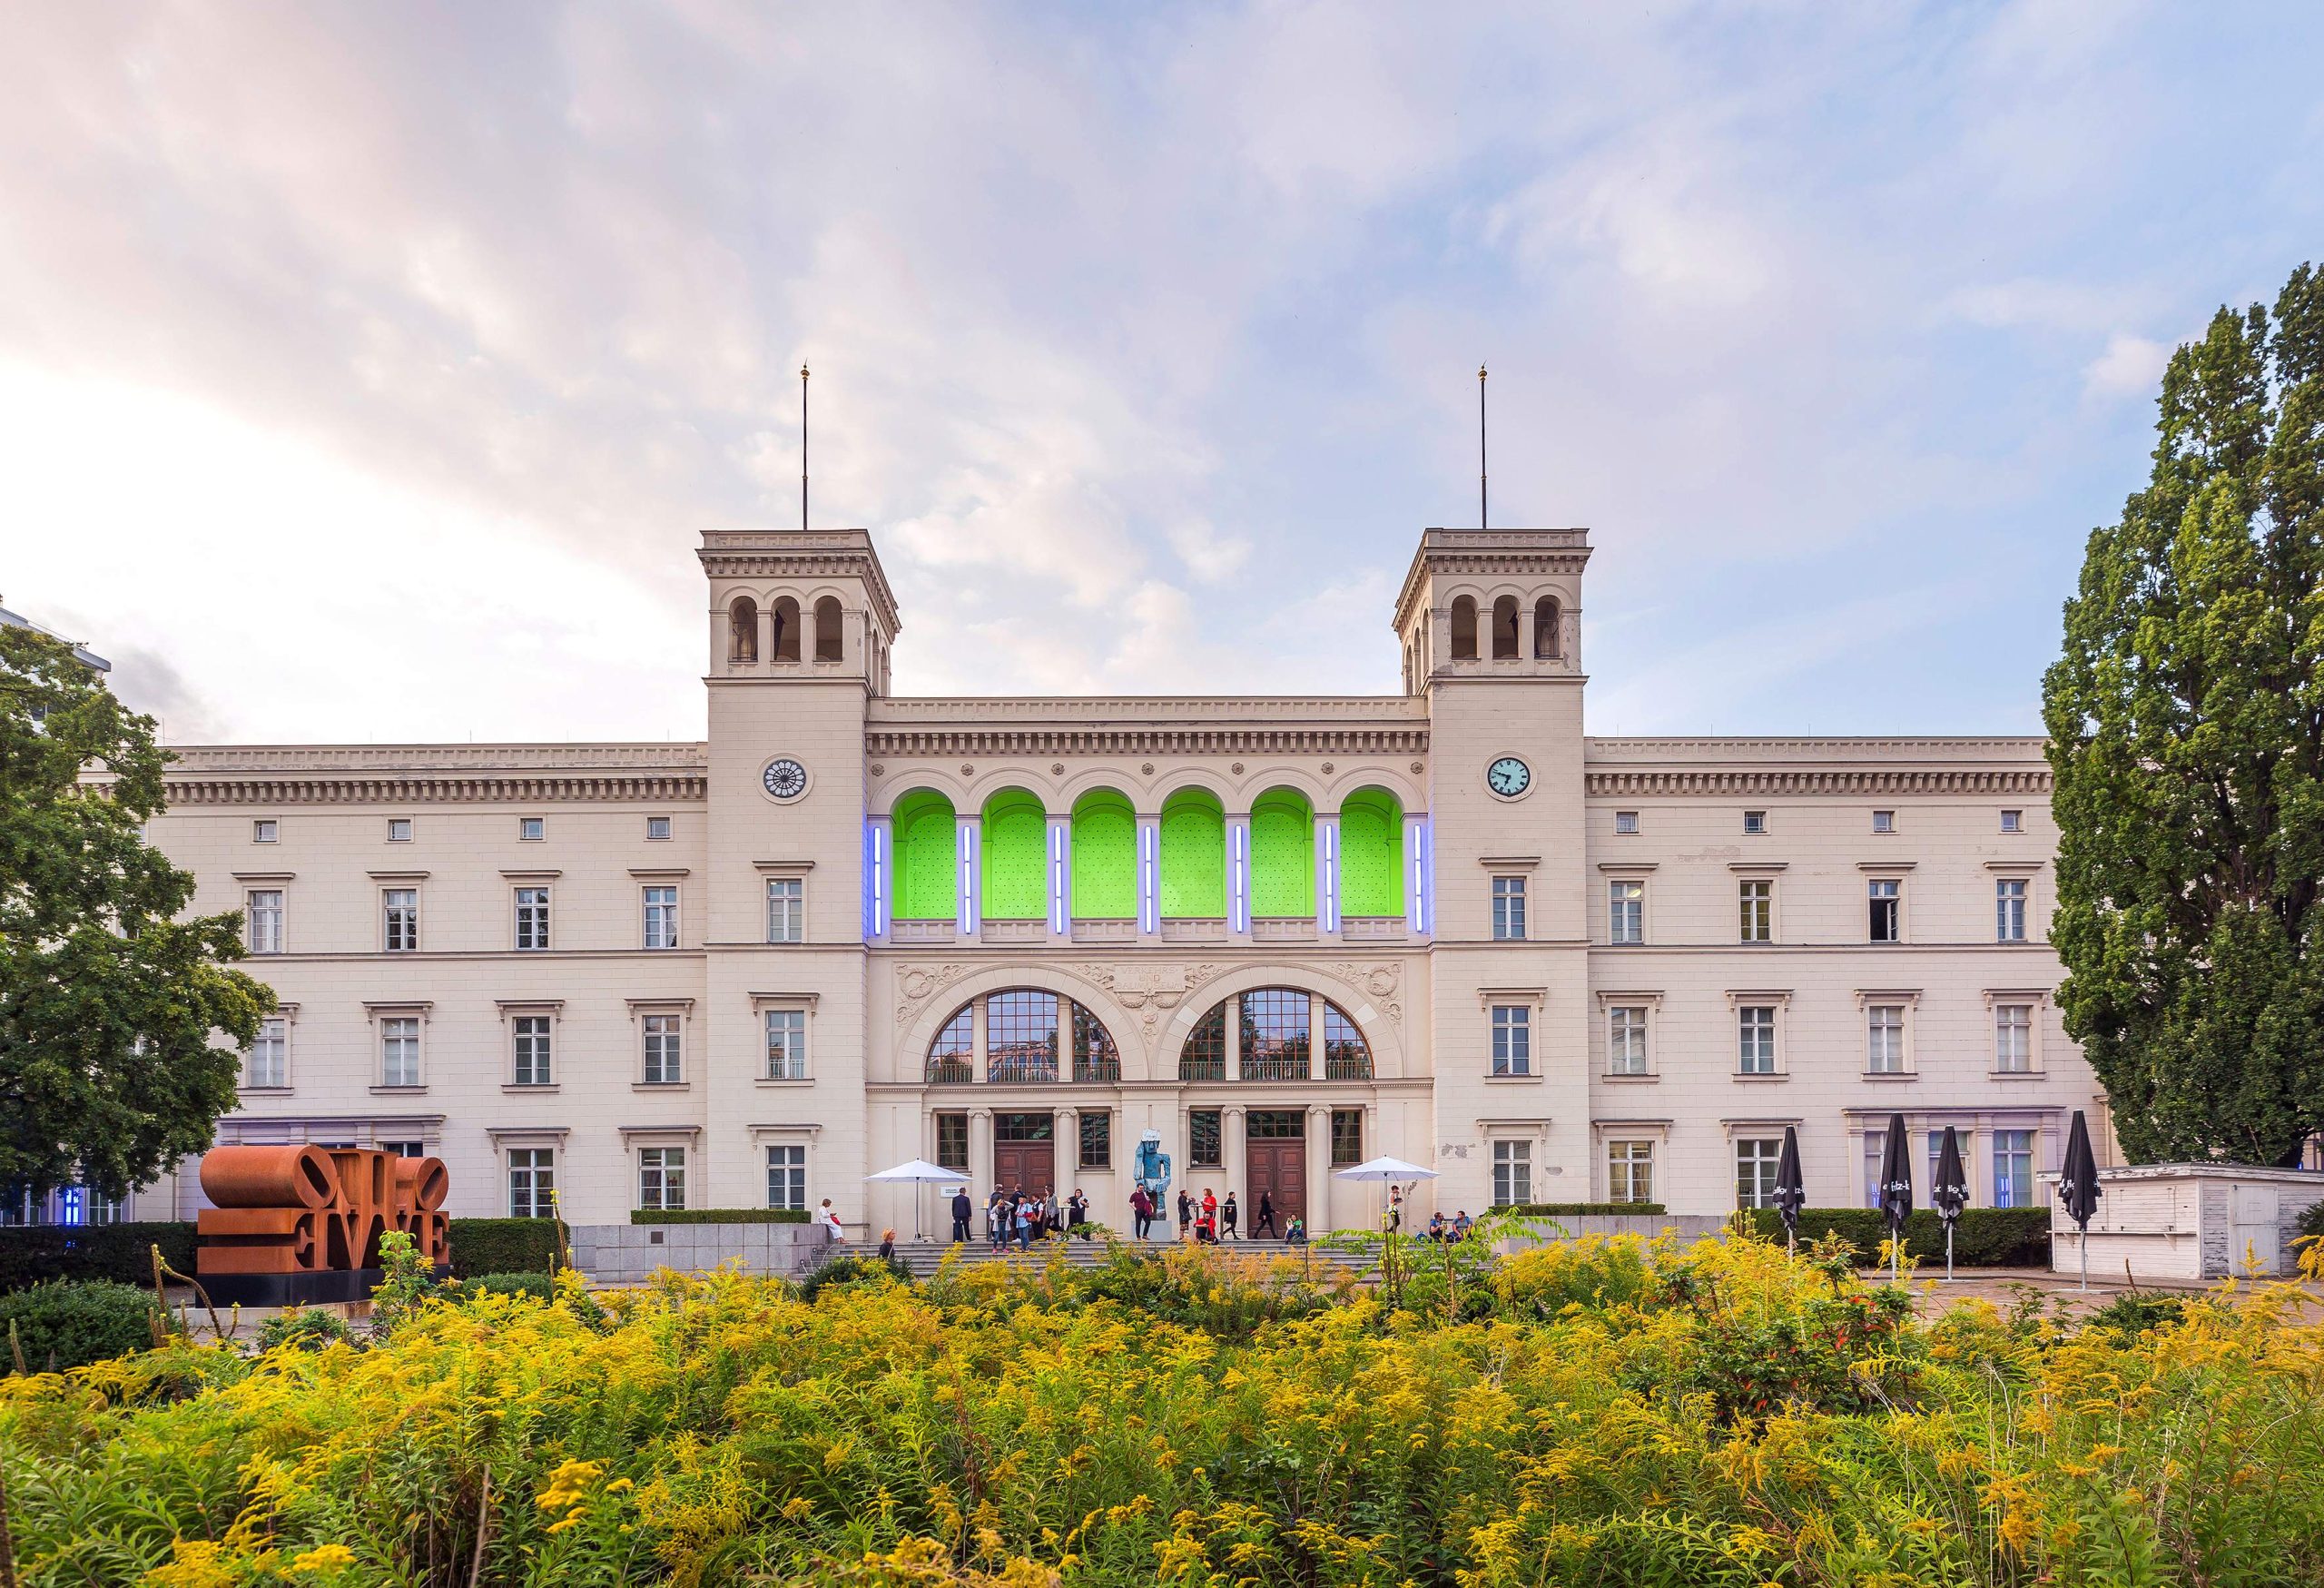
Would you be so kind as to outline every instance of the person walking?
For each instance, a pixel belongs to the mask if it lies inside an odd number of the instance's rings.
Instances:
[[[1220,1221],[1221,1238],[1240,1240],[1241,1237],[1238,1227],[1239,1219],[1239,1209],[1236,1193],[1231,1189],[1220,1208]]]
[[[1262,1231],[1272,1237],[1279,1237],[1275,1223],[1275,1212],[1270,1188],[1262,1190],[1252,1223],[1250,1233],[1252,1238],[1258,1238]]]
[[[1189,1193],[1183,1186],[1178,1193],[1176,1205],[1179,1236],[1182,1241],[1189,1238],[1194,1215],[1194,1202]]]
[[[1134,1189],[1130,1199],[1134,1221],[1135,1238],[1142,1242],[1148,1239],[1153,1220],[1154,1206],[1149,1193],[1142,1184]]]
[[[975,1207],[964,1184],[955,1194],[951,1201],[952,1226],[951,1241],[955,1244],[966,1244],[970,1238],[970,1225]]]

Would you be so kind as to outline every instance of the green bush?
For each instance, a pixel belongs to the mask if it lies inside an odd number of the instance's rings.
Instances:
[[[2131,1336],[2181,1322],[2185,1313],[2185,1299],[2175,1296],[2123,1295],[2085,1318],[2085,1326],[2108,1329]]]
[[[2050,1261],[2050,1209],[2041,1206],[2018,1208],[1965,1208],[1955,1231],[1955,1262],[1961,1267],[2048,1267]],[[1874,1266],[1889,1230],[1886,1218],[1877,1208],[1806,1208],[1799,1214],[1797,1232],[1800,1242],[1835,1232],[1856,1248],[1858,1266]],[[1946,1252],[1943,1220],[1932,1210],[1917,1209],[1908,1217],[1905,1228],[1905,1254],[1918,1260],[1942,1264]],[[1741,1215],[1760,1236],[1780,1242],[1784,1227],[1775,1209],[1760,1208]]]
[[[0,1229],[0,1292],[18,1290],[44,1282],[59,1280],[111,1280],[149,1288],[152,1281],[150,1249],[158,1244],[168,1265],[184,1274],[194,1273],[196,1236],[193,1223],[170,1221],[89,1226],[46,1226]]]
[[[460,1277],[483,1274],[548,1272],[554,1266],[557,1249],[556,1220],[546,1218],[478,1218],[450,1219],[448,1231],[453,1274]]]
[[[807,1224],[812,1216],[807,1210],[744,1208],[658,1210],[632,1210],[629,1222],[635,1225],[716,1224]]]
[[[881,1259],[876,1253],[860,1253],[836,1248],[799,1276],[800,1299],[812,1303],[826,1289],[867,1282],[884,1282],[891,1279],[909,1287],[913,1282],[910,1267],[899,1258]]]
[[[267,1319],[257,1335],[257,1344],[261,1351],[283,1348],[319,1350],[330,1344],[349,1341],[351,1334],[346,1320],[334,1312],[323,1307],[299,1307],[284,1310]]]
[[[459,1282],[463,1295],[490,1292],[527,1296],[547,1302],[556,1297],[556,1281],[551,1274],[511,1272],[485,1274],[466,1277]]]
[[[1666,1206],[1658,1202],[1632,1202],[1629,1203],[1537,1203],[1519,1205],[1492,1210],[1499,1213],[1526,1218],[1539,1217],[1621,1216],[1649,1217],[1665,1215]]]
[[[114,1281],[50,1281],[0,1297],[0,1334],[13,1334],[15,1346],[30,1372],[61,1371],[153,1347],[157,1311],[151,1291]],[[6,1365],[14,1371],[13,1356]]]

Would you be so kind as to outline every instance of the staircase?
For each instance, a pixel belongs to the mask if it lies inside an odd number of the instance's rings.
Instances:
[[[1100,1267],[1108,1258],[1108,1247],[1100,1240],[1035,1240],[1029,1253],[1011,1247],[1004,1253],[993,1250],[980,1237],[957,1248],[962,1266],[1001,1262],[1038,1270],[1056,1259],[1078,1269]],[[1288,1258],[1307,1263],[1321,1277],[1335,1267],[1361,1273],[1372,1267],[1370,1260],[1357,1254],[1331,1251],[1316,1246],[1294,1247],[1278,1240],[1237,1240],[1220,1243],[1216,1250],[1235,1257],[1257,1259]],[[953,1246],[940,1240],[897,1240],[896,1254],[919,1279],[933,1275]],[[1138,1241],[1124,1238],[1120,1245],[1139,1254],[1157,1257],[1183,1244],[1174,1240]]]

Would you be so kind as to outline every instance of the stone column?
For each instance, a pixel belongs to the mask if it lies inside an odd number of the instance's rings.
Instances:
[[[1160,938],[1160,815],[1139,814],[1136,817],[1136,857],[1138,902],[1137,932],[1142,941]]]
[[[1062,1216],[1065,1203],[1078,1184],[1079,1110],[1077,1107],[1059,1110],[1055,1115],[1054,1163],[1054,1189]]]
[[[1247,1192],[1247,1145],[1246,1107],[1240,1104],[1229,1104],[1221,1109],[1221,1165],[1226,1188]]]
[[[956,815],[956,862],[957,929],[964,935],[974,935],[980,931],[981,894],[980,815]]]
[[[1330,1129],[1332,1111],[1328,1105],[1311,1105],[1307,1111],[1307,1134],[1305,1149],[1307,1217],[1311,1237],[1334,1228],[1331,1221],[1332,1191]]]
[[[982,1197],[990,1195],[995,1180],[993,1114],[990,1109],[979,1108],[970,1110],[970,1173],[972,1198],[981,1206]]]
[[[1072,858],[1070,817],[1051,814],[1047,820],[1049,931],[1053,941],[1068,941],[1072,923]]]
[[[1520,660],[1531,660],[1535,656],[1536,624],[1536,608],[1531,603],[1521,601],[1518,610],[1518,652]]]
[[[1225,1036],[1224,1074],[1230,1082],[1243,1080],[1240,1042],[1239,994],[1233,994],[1225,999],[1226,1010],[1222,1018]]]
[[[1226,849],[1228,930],[1232,938],[1241,942],[1249,942],[1251,921],[1251,874],[1250,817],[1248,813],[1227,814],[1225,819],[1225,839]]]

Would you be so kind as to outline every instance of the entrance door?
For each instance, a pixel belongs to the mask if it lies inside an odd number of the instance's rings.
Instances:
[[[1022,1189],[1039,1196],[1055,1184],[1054,1115],[1047,1113],[1003,1113],[995,1115],[995,1186],[1009,1192]]]
[[[1294,1215],[1305,1218],[1305,1115],[1304,1110],[1252,1110],[1246,1117],[1247,1190],[1241,1203],[1243,1228],[1247,1232],[1256,1221],[1261,1194],[1270,1194],[1275,1217],[1275,1234],[1280,1234]]]

